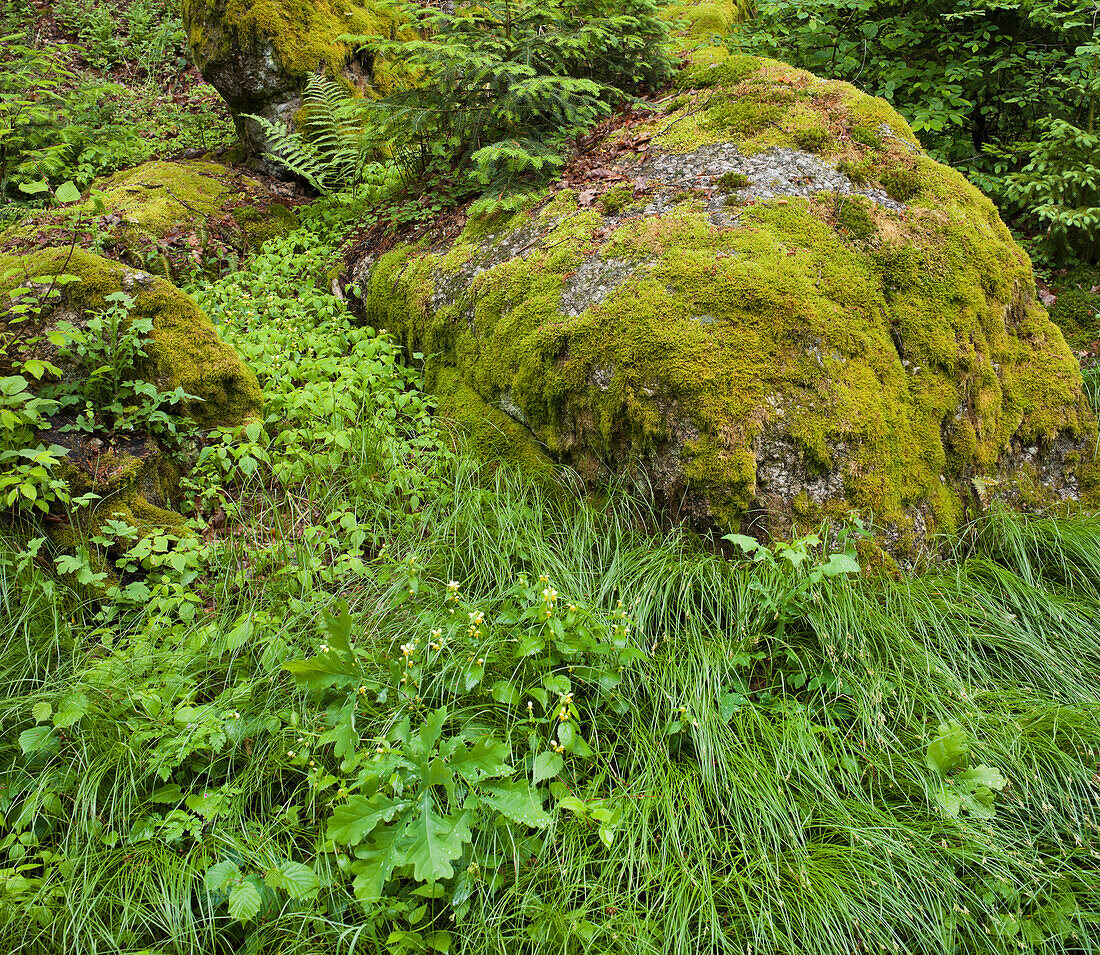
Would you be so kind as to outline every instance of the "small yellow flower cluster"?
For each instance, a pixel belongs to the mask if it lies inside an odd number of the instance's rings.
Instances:
[[[573,700],[573,696],[572,692],[568,692],[561,696],[560,707],[558,714],[559,721],[563,723],[568,721],[571,717],[571,711]]]
[[[411,554],[403,561],[407,568],[407,573],[411,581],[414,580],[417,574],[417,569],[418,559],[416,554]],[[407,593],[411,596],[415,594],[415,588],[411,585]]]
[[[480,611],[472,611],[468,614],[470,622],[467,633],[468,637],[473,638],[480,638],[482,635],[482,625],[484,621],[484,614]]]
[[[441,629],[436,628],[431,630],[429,646],[432,650],[438,651],[442,649],[443,642]]]
[[[541,596],[544,609],[544,614],[547,619],[553,616],[553,612],[558,596],[557,591],[547,586],[542,591]],[[544,577],[539,581],[545,581]]]
[[[625,636],[629,634],[631,629],[626,611],[622,600],[618,600],[616,609],[612,614],[612,621],[611,632],[613,636]]]
[[[447,594],[446,601],[452,603],[457,602],[460,586],[457,581],[452,580],[447,583]]]

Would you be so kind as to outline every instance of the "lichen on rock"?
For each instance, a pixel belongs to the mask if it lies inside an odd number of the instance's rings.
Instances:
[[[565,189],[508,217],[470,222],[460,235],[437,234],[350,263],[365,316],[429,356],[427,382],[445,395],[460,385],[522,424],[544,449],[594,482],[622,472],[643,475],[665,505],[705,528],[765,527],[780,534],[858,509],[880,529],[883,541],[898,553],[959,522],[976,501],[974,480],[1008,497],[1045,502],[1078,498],[1096,431],[1074,358],[1036,299],[1031,267],[988,200],[958,174],[923,155],[906,124],[886,103],[771,60],[731,55],[717,65],[696,70],[660,116],[629,134],[649,145],[619,171],[633,182],[632,200],[591,204]]]

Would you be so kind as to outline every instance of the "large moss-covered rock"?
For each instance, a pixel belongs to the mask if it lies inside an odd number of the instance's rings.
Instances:
[[[46,244],[56,247],[77,243],[80,247],[99,250],[107,257],[172,278],[197,270],[217,273],[260,246],[267,239],[287,234],[298,222],[290,206],[293,197],[275,193],[268,183],[221,164],[204,160],[172,161],[154,160],[97,181],[89,188],[89,196],[80,207],[36,212],[0,234],[0,252],[27,252]]]
[[[210,321],[190,297],[165,280],[81,249],[47,248],[24,256],[0,253],[0,306],[4,305],[14,288],[48,288],[57,274],[77,279],[63,284],[61,297],[36,320],[10,323],[6,308],[0,309],[0,333],[12,341],[0,365],[1,372],[17,353],[22,361],[31,356],[57,362],[57,350],[44,335],[62,320],[80,327],[95,310],[103,308],[108,294],[123,291],[135,300],[129,317],[151,319],[152,327],[146,349],[149,361],[133,371],[143,380],[151,382],[162,392],[179,388],[201,400],[189,402],[184,411],[205,427],[238,425],[258,412],[262,398],[255,375],[245,367],[236,352],[218,337]]]
[[[261,158],[267,146],[267,136],[262,127],[248,115],[257,115],[279,126],[289,126],[301,104],[301,95],[309,76],[320,71],[342,78],[349,86],[362,90],[385,85],[384,68],[369,55],[356,55],[354,47],[339,39],[343,34],[389,38],[395,28],[391,4],[372,0],[182,0],[182,14],[193,56],[204,77],[226,99],[242,142],[250,154]]]
[[[134,378],[154,384],[161,393],[180,388],[193,397],[172,410],[194,420],[201,428],[234,427],[258,415],[263,400],[256,378],[231,348],[218,337],[208,318],[188,296],[165,280],[78,248],[49,248],[26,254],[0,253],[0,337],[6,345],[0,357],[0,378],[19,372],[33,358],[58,365],[68,378],[78,372],[53,345],[49,334],[64,322],[82,328],[112,293],[123,291],[135,301],[128,317],[151,319],[152,327],[145,349],[147,358],[128,371]],[[102,434],[64,427],[73,421],[56,419],[51,430],[38,436],[46,444],[60,445],[68,451],[61,474],[74,496],[91,492],[100,498],[81,519],[85,526],[98,526],[96,515],[135,520],[150,527],[175,528],[183,522],[173,511],[187,454],[162,446],[145,434],[133,432]],[[27,301],[26,289],[47,307],[16,319],[11,310],[13,303]],[[52,288],[59,296],[47,295]]]
[[[1076,362],[1036,298],[1032,270],[989,200],[957,173],[927,158],[904,121],[883,101],[774,61],[724,54],[686,74],[681,91],[650,124],[608,136],[599,178],[580,190],[562,189],[517,214],[468,222],[459,234],[440,232],[381,254],[359,253],[349,265],[365,316],[430,357],[426,377],[446,397],[463,387],[523,425],[532,440],[594,482],[621,471],[644,476],[664,503],[708,528],[762,527],[781,534],[857,508],[881,528],[884,541],[898,553],[961,520],[969,506],[995,492],[1036,503],[1079,497],[1096,433]]]

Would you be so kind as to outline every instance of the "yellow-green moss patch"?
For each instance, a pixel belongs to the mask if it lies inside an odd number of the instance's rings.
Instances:
[[[187,410],[201,424],[211,426],[240,424],[258,412],[263,401],[257,381],[230,346],[222,341],[205,315],[188,296],[163,279],[130,268],[81,249],[44,249],[24,256],[0,253],[0,308],[6,304],[10,291],[30,281],[39,288],[49,287],[53,275],[68,274],[80,280],[66,285],[59,305],[48,314],[46,320],[62,312],[69,321],[79,321],[81,316],[104,306],[105,295],[122,290],[136,299],[130,315],[150,318],[153,324],[147,349],[150,367],[141,371],[141,377],[156,384],[160,390],[173,390],[178,387],[202,400],[189,402]],[[26,326],[10,326],[4,318],[0,331],[24,338],[33,336],[36,330]]]

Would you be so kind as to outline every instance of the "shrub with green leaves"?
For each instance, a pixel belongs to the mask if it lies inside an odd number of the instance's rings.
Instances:
[[[1076,253],[1087,261],[1100,261],[1100,131],[1079,128],[1068,121],[1050,118],[1040,122],[1041,135],[1031,152],[1027,166],[1007,179],[1007,198],[1026,210],[1028,215],[1037,220],[1043,231],[1041,248],[1050,261],[1059,262]]]
[[[316,182],[354,182],[365,152],[390,153],[413,179],[426,174],[447,181],[455,195],[483,194],[498,198],[541,182],[563,164],[566,145],[629,96],[660,84],[671,76],[672,62],[665,43],[669,26],[659,15],[663,0],[635,0],[614,4],[599,0],[492,0],[483,4],[455,7],[408,4],[402,10],[412,38],[348,37],[387,64],[388,73],[403,78],[394,91],[376,100],[339,100],[334,87],[322,98],[323,84],[313,83],[314,101],[304,117],[303,138],[317,144],[311,154],[322,163],[319,169],[300,162],[311,151],[300,140],[283,141],[278,150]]]

